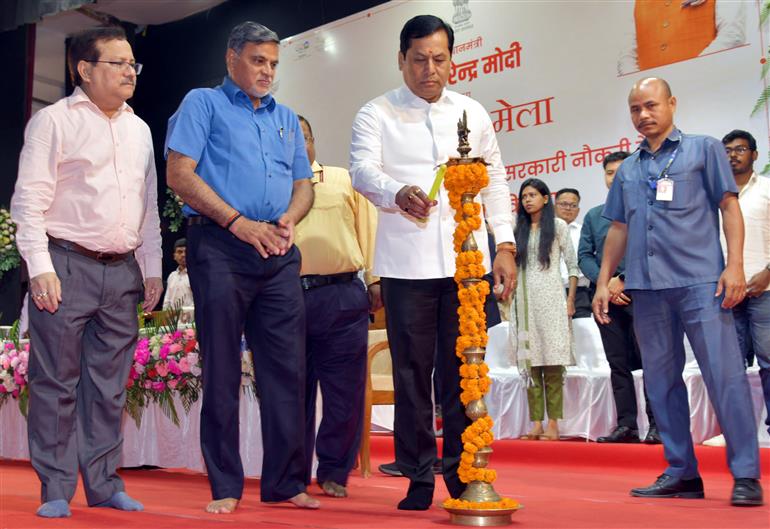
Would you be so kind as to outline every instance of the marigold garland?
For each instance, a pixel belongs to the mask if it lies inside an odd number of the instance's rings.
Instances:
[[[465,500],[448,498],[450,499],[445,500],[442,505],[446,508],[469,510],[485,510],[508,509],[515,509],[521,506],[519,502],[510,498],[502,498],[501,501],[495,502],[472,502]]]
[[[460,335],[456,342],[456,353],[463,361],[460,370],[462,392],[460,398],[465,407],[471,402],[480,399],[488,392],[491,382],[486,364],[468,365],[462,353],[467,349],[474,347],[485,347],[487,343],[486,320],[484,301],[490,292],[489,284],[485,281],[463,284],[466,279],[481,279],[485,273],[482,252],[477,250],[463,251],[462,246],[470,234],[481,227],[481,206],[477,202],[462,204],[462,194],[469,193],[475,195],[488,184],[489,179],[484,163],[450,165],[447,169],[444,180],[451,206],[456,210],[454,218],[457,224],[453,240],[456,254],[456,272],[454,278],[458,286],[458,298],[461,304],[458,310]],[[485,416],[471,424],[462,435],[464,450],[462,454],[458,474],[462,482],[481,481],[492,483],[496,477],[496,471],[473,467],[474,455],[479,449],[490,445],[493,439],[491,418]]]
[[[456,342],[456,354],[462,361],[460,368],[461,402],[467,407],[469,403],[481,399],[489,391],[491,380],[488,375],[489,369],[486,363],[468,364],[463,353],[470,348],[482,348],[487,345],[486,318],[484,303],[490,289],[488,282],[483,280],[464,284],[464,280],[482,278],[485,272],[482,252],[477,250],[463,251],[462,246],[470,234],[482,226],[481,205],[475,202],[462,204],[462,195],[466,193],[476,195],[490,182],[484,163],[449,165],[444,178],[444,185],[448,192],[450,203],[455,211],[456,230],[453,237],[454,249],[457,254],[455,280],[458,287],[458,299],[459,335]],[[476,420],[466,428],[462,435],[463,450],[458,469],[458,476],[463,483],[469,483],[473,481],[494,482],[497,476],[494,470],[474,467],[475,454],[481,449],[490,446],[493,441],[493,420],[487,415]],[[448,508],[480,510],[485,509],[510,509],[519,507],[518,502],[509,498],[503,498],[496,502],[475,502],[449,498],[442,505]]]

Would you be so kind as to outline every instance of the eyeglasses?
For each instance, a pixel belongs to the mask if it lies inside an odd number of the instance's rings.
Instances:
[[[745,146],[737,146],[739,147],[732,148],[726,147],[725,150],[728,157],[731,153],[735,152],[737,154],[743,154],[751,150],[749,147]]]
[[[141,74],[143,67],[143,63],[134,63],[126,61],[113,61],[97,60],[93,60],[83,59],[87,62],[96,63],[104,63],[112,65],[116,69],[124,70],[127,66],[133,69],[137,76]]]
[[[574,203],[560,202],[556,202],[556,205],[561,208],[564,209],[568,210],[579,209],[579,205]]]

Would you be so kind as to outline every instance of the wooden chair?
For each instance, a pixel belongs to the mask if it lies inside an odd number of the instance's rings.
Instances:
[[[389,344],[384,330],[369,331],[369,343],[367,363],[367,370],[363,427],[360,451],[361,473],[364,478],[371,476],[370,453],[371,415],[373,405],[380,405],[395,404],[392,370],[392,365],[389,352]]]

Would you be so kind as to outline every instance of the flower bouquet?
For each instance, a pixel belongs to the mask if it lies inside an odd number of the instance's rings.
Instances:
[[[201,385],[201,364],[195,328],[182,331],[160,332],[147,337],[141,337],[137,343],[127,385],[126,410],[139,427],[144,409],[151,401],[159,404],[161,410],[175,425],[179,426],[179,419],[173,399],[174,395],[178,395],[186,413],[199,397]]]
[[[12,222],[9,211],[5,208],[0,208],[0,279],[5,272],[15,269],[21,262],[21,258],[16,245],[16,225]]]
[[[19,408],[23,416],[27,417],[28,401],[28,386],[29,342],[21,343],[19,339],[18,327],[19,323],[17,319],[12,328],[8,340],[3,340],[0,344],[0,408],[11,398],[18,400]]]

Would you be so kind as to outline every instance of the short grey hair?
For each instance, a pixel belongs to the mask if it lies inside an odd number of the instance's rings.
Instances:
[[[268,42],[280,43],[280,40],[275,32],[261,24],[250,21],[246,21],[234,27],[231,31],[227,45],[228,49],[233,49],[236,53],[240,54],[246,43],[251,42],[257,44]]]

